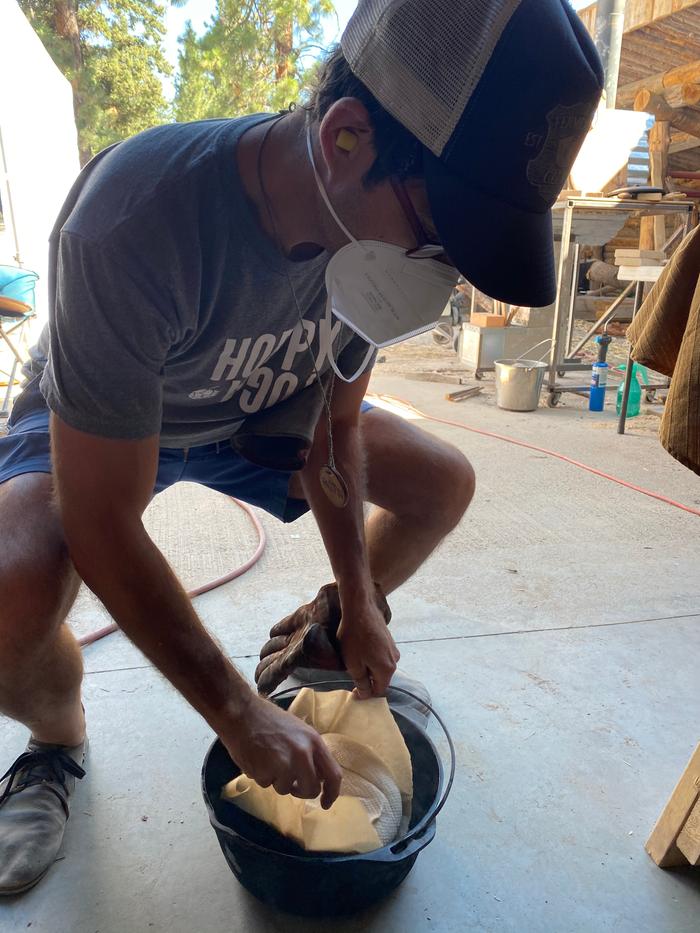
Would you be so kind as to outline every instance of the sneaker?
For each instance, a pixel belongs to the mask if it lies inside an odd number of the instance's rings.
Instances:
[[[85,774],[83,764],[87,747],[87,739],[78,746],[70,747],[45,743],[31,739],[27,747],[0,780],[0,895],[12,895],[21,893],[33,887],[47,872],[55,860],[61,844],[69,814],[68,800],[74,789],[75,778],[82,779]]]

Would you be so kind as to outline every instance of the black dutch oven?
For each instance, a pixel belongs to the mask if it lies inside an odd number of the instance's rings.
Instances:
[[[412,764],[414,792],[410,825],[405,835],[391,844],[368,853],[346,855],[334,853],[308,852],[267,825],[221,797],[222,787],[241,773],[219,739],[214,742],[206,755],[202,772],[202,790],[209,817],[227,863],[240,883],[260,900],[280,910],[303,916],[331,916],[355,913],[385,898],[405,879],[420,852],[435,836],[437,815],[445,803],[454,779],[455,755],[452,740],[441,717],[422,700],[403,688],[391,687],[389,693],[400,692],[428,708],[444,732],[450,754],[449,774],[445,783],[440,755],[427,733],[399,709],[389,707],[409,750]],[[301,686],[282,691],[271,699],[281,707],[288,708]],[[315,689],[352,689],[353,683],[333,681],[310,685]]]

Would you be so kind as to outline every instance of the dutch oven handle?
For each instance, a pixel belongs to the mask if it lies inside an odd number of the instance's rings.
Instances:
[[[450,754],[450,764],[449,775],[441,798],[429,808],[423,817],[410,832],[395,843],[376,851],[376,855],[369,853],[365,856],[379,861],[393,861],[393,856],[398,856],[402,859],[420,851],[432,840],[431,829],[437,816],[444,806],[450,793],[454,779],[456,764],[456,756],[453,741],[442,718],[429,703],[405,688],[390,685],[389,690],[401,693],[421,704],[432,714],[440,726],[447,741]],[[305,684],[285,689],[269,698],[274,700],[289,694],[298,692],[305,687],[354,687],[354,682],[350,680],[336,680],[332,681],[323,681],[312,684]]]

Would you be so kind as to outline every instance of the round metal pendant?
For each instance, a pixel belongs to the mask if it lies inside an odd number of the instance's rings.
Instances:
[[[349,498],[348,491],[346,484],[339,472],[327,464],[326,466],[322,467],[319,473],[319,479],[325,495],[334,506],[341,508],[346,506]]]

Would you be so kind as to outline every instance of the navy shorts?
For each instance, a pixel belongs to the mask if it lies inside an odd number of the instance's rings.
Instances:
[[[256,466],[235,452],[227,440],[184,450],[179,448],[160,448],[158,469],[154,493],[158,493],[180,481],[195,482],[263,509],[283,522],[292,522],[309,510],[305,500],[289,497],[288,488],[292,473]],[[24,415],[15,422],[10,418],[7,435],[0,438],[0,483],[18,475],[34,472],[52,473],[49,432],[49,409],[42,409]],[[361,412],[369,411],[373,406],[363,400]]]

